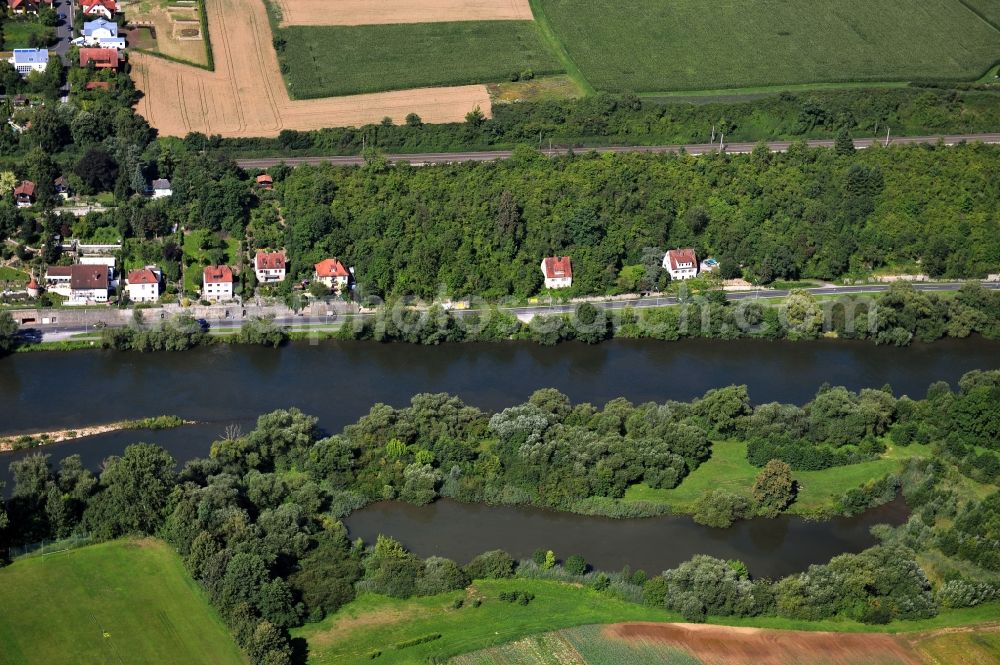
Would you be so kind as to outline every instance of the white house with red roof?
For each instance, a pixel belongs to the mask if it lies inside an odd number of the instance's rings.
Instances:
[[[126,289],[130,302],[155,302],[159,300],[160,270],[153,266],[146,266],[145,268],[128,271]]]
[[[572,286],[572,267],[570,257],[567,256],[545,257],[541,263],[541,268],[544,278],[545,288],[550,289],[566,288]]]
[[[694,249],[690,248],[684,249],[673,249],[668,251],[663,259],[662,266],[669,273],[671,280],[683,280],[695,277],[698,273],[698,261]]]
[[[314,265],[315,271],[314,276],[315,280],[340,293],[347,286],[350,278],[350,273],[338,259],[334,258],[328,258]]]
[[[210,301],[227,301],[233,299],[234,278],[232,269],[228,266],[224,265],[214,266],[205,266],[203,273],[203,286],[202,290],[203,298]]]
[[[273,283],[283,281],[286,275],[286,266],[287,262],[284,250],[276,252],[271,252],[257,251],[255,258],[255,271],[258,282],[263,283]]]
[[[118,0],[82,0],[80,6],[85,16],[102,16],[109,20],[113,18],[114,14],[120,11],[120,6]]]

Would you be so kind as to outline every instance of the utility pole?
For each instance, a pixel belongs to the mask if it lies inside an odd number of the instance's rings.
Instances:
[[[724,133],[720,135],[720,152],[724,152],[725,149],[724,144]]]
[[[885,146],[888,147],[890,139],[890,133],[891,127],[887,127],[887,133],[885,142]]]
[[[715,133],[715,127],[713,124],[712,129],[712,131],[710,143],[714,143]]]

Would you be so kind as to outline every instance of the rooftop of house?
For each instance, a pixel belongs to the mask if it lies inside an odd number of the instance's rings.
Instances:
[[[84,22],[83,27],[82,34],[86,36],[91,36],[94,31],[103,29],[109,31],[112,37],[117,37],[118,33],[118,27],[116,22],[110,21],[103,18]]]
[[[87,66],[91,61],[97,66],[104,66],[117,68],[119,63],[119,55],[117,49],[93,48],[81,48],[79,52],[79,62],[82,67]]]
[[[100,289],[107,289],[109,284],[108,268],[106,266],[96,265],[77,264],[70,267],[70,287],[75,290]]]
[[[693,267],[697,265],[697,259],[694,249],[688,248],[683,249],[675,249],[667,251],[667,256],[669,263],[670,270],[678,270],[682,264],[690,264],[684,266],[687,268]]]
[[[155,273],[149,268],[145,268],[141,269],[128,271],[127,282],[129,285],[136,284],[158,284],[159,281]]]
[[[233,273],[231,267],[224,265],[218,266],[206,266],[203,271],[204,283],[233,283]]]
[[[261,174],[256,177],[256,182],[259,184],[273,184],[273,179],[270,175],[266,174]]]
[[[348,277],[349,273],[340,261],[335,258],[329,258],[315,264],[315,269],[317,276],[321,278],[330,277]]]
[[[13,191],[15,197],[22,196],[26,196],[33,197],[35,193],[35,183],[26,180],[20,182]]]
[[[171,184],[169,180],[160,178],[152,181],[151,185],[152,185],[153,190],[168,190],[171,188]]]
[[[543,260],[543,270],[545,278],[549,279],[560,278],[572,278],[572,272],[571,259],[567,256],[561,256],[557,257],[548,257]]]
[[[284,251],[272,252],[257,251],[255,258],[255,265],[257,270],[274,269],[285,269],[286,265],[286,259]]]
[[[29,49],[14,49],[12,59],[14,65],[43,64],[47,64],[49,59],[49,52],[45,49],[31,48]]]

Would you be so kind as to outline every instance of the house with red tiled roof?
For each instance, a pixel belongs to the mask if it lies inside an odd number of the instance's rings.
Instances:
[[[203,298],[210,301],[227,301],[233,299],[234,276],[232,270],[229,266],[223,265],[216,266],[211,265],[205,267],[203,271],[203,286],[202,290]]]
[[[17,206],[21,208],[26,207],[31,207],[35,200],[35,185],[32,181],[24,180],[19,183],[14,190],[13,195],[15,199]]]
[[[327,258],[314,265],[315,269],[314,276],[315,280],[340,293],[347,286],[350,278],[350,273],[338,259],[334,258]]]
[[[127,277],[127,292],[130,302],[156,302],[159,298],[160,270],[153,266],[146,266],[145,268],[129,271]]]
[[[117,73],[119,66],[119,56],[118,51],[114,49],[96,48],[81,48],[79,51],[79,62],[81,67],[88,67],[92,62],[96,69],[110,69]]]
[[[48,7],[52,6],[52,0],[9,0],[8,6],[12,12],[17,15],[32,14],[37,14],[39,10]]]
[[[256,185],[258,189],[267,190],[273,190],[273,179],[271,175],[265,174],[261,174],[256,177]]]
[[[112,19],[115,13],[120,12],[120,6],[117,0],[82,0],[80,6],[84,14],[92,16],[95,15],[103,16],[107,19]]]
[[[258,251],[255,256],[255,271],[258,282],[263,283],[271,283],[283,281],[286,275],[286,270],[287,260],[284,251],[270,252]]]
[[[541,270],[544,276],[545,288],[550,289],[565,288],[572,285],[572,267],[570,257],[566,256],[558,256],[556,257],[547,257],[542,260],[541,266]]]
[[[662,264],[663,269],[667,270],[670,275],[671,280],[681,280],[693,278],[698,274],[698,261],[694,249],[687,248],[685,249],[673,249],[668,251],[665,255]]]

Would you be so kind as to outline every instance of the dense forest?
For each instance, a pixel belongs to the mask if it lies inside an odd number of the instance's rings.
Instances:
[[[806,406],[751,403],[745,387],[719,388],[692,402],[635,405],[618,398],[601,407],[572,403],[557,390],[539,390],[525,403],[490,414],[445,394],[417,394],[407,408],[376,404],[367,415],[334,436],[319,430],[315,419],[292,409],[261,415],[253,432],[232,430],[212,445],[210,458],[193,460],[177,471],[172,456],[156,446],[137,444],[106,460],[96,477],[73,455],[53,469],[46,455],[32,455],[10,465],[15,485],[0,514],[3,544],[16,545],[85,531],[98,540],[143,533],[162,536],[180,551],[189,572],[201,583],[253,663],[273,665],[293,662],[287,629],[329,614],[362,591],[405,597],[462,588],[472,579],[518,576],[569,579],[627,600],[665,606],[694,621],[716,616],[774,615],[805,619],[843,616],[870,623],[934,616],[940,607],[972,606],[1000,596],[998,548],[1000,453],[1000,371],[966,373],[955,392],[945,382],[932,385],[924,399],[894,396],[889,388],[856,392],[824,386]],[[728,438],[782,442],[767,455],[751,444],[747,456],[762,469],[748,495],[709,490],[695,518],[720,527],[742,517],[777,515],[796,499],[792,468],[816,468],[817,450],[826,455],[821,464],[845,464],[876,455],[887,446],[928,445],[933,454],[909,458],[898,475],[879,479],[844,495],[837,510],[850,514],[891,498],[900,487],[914,514],[904,526],[877,528],[878,546],[776,581],[754,577],[742,563],[699,556],[663,573],[589,571],[581,557],[568,557],[560,564],[545,550],[520,563],[502,551],[487,552],[464,565],[438,557],[421,560],[387,537],[374,543],[350,542],[340,519],[370,501],[392,498],[423,505],[441,495],[464,501],[536,505],[625,516],[648,514],[650,506],[619,501],[627,486],[673,487],[712,454],[712,442]]]

